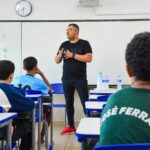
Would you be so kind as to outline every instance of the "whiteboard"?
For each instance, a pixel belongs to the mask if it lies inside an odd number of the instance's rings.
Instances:
[[[126,63],[125,62],[125,51],[127,43],[131,40],[135,34],[146,31],[150,31],[150,21],[145,21],[141,22],[139,21],[133,22],[129,22],[77,22],[80,28],[80,38],[85,39],[89,41],[92,47],[93,51],[93,59],[92,63],[87,63],[87,78],[89,84],[96,84],[96,80],[97,76],[100,71],[105,75],[109,75],[110,83],[116,83],[117,75],[121,75],[123,83],[129,83],[130,81],[127,75],[125,68]],[[38,59],[40,68],[41,68],[48,78],[50,82],[60,82],[62,75],[62,64],[55,64],[55,56],[59,47],[62,42],[66,40],[66,28],[69,23],[65,22],[48,22],[38,23],[23,23],[23,27],[22,34],[23,36],[22,41],[23,45],[22,54],[22,58],[30,56],[34,56]]]
[[[6,22],[8,23],[1,22],[0,25],[0,60],[11,60],[15,65],[15,76],[21,74],[22,70],[21,65],[21,47],[21,28],[20,23],[12,23]]]

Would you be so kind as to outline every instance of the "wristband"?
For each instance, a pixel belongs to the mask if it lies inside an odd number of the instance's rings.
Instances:
[[[72,58],[76,59],[75,58],[75,54],[76,55],[74,52]]]

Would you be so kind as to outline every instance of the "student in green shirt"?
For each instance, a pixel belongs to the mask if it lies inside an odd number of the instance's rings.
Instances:
[[[100,141],[100,145],[122,144],[133,143],[150,143],[150,33],[146,32],[135,35],[131,42],[127,45],[126,54],[127,72],[131,80],[131,87],[121,90],[110,96],[109,100],[102,113],[101,122]]]

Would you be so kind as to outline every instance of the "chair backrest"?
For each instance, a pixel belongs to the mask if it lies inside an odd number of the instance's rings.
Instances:
[[[108,93],[107,95],[103,95],[102,97],[102,95],[97,97],[97,101],[102,101],[106,102],[107,101],[109,96],[110,96]]]
[[[150,150],[150,143],[145,143],[141,144],[119,144],[104,146],[94,146],[96,147],[92,150]]]
[[[0,113],[6,112],[5,111],[4,109],[1,105],[0,107]]]
[[[0,106],[5,109],[7,110],[7,109],[11,108],[11,105],[9,101],[7,96],[6,95],[3,91],[4,90],[0,89]]]
[[[64,94],[64,92],[63,88],[62,83],[54,83],[52,84],[51,85],[52,89],[54,90],[54,94]]]
[[[25,90],[25,93],[28,94],[43,94],[42,91],[32,90]]]

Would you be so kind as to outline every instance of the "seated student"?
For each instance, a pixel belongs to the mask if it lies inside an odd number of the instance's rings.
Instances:
[[[14,75],[15,66],[14,65],[11,61],[5,60],[1,60],[0,63],[0,89],[5,93],[7,97],[11,107],[10,111],[13,112],[18,112],[19,114],[23,112],[27,114],[31,113],[31,112],[35,106],[34,102],[30,98],[26,98],[25,95],[24,91],[18,88],[16,88],[10,85]],[[20,150],[31,150],[32,142],[32,124],[30,116],[28,119],[14,119],[13,124],[14,129],[13,132],[12,138],[13,142],[21,138]],[[28,117],[28,115],[25,116]]]
[[[100,144],[103,145],[119,144],[136,143],[149,143],[150,141],[150,84],[150,32],[145,32],[135,35],[134,37],[128,45],[126,51],[126,55],[127,71],[130,78],[131,76],[131,87],[129,88],[123,89],[117,92],[110,97],[107,104],[104,109],[102,113],[101,121],[100,138]]]
[[[26,72],[26,74],[24,75],[19,76],[14,78],[13,82],[12,82],[14,86],[19,87],[23,87],[21,88],[28,87],[32,89],[32,90],[36,90],[41,91],[44,93],[42,94],[47,94],[52,91],[52,89],[49,82],[45,76],[39,68],[38,69],[37,63],[38,63],[36,58],[32,57],[28,57],[23,60],[23,67]],[[51,113],[50,109],[44,107],[44,112],[46,115],[46,120],[48,124],[49,126],[50,124],[50,111]],[[44,142],[44,136],[45,130],[43,126],[41,134],[41,144],[45,143]],[[43,80],[40,79],[35,77],[36,74],[39,74]]]
[[[28,57],[23,60],[23,67],[26,72],[26,74],[24,75],[19,76],[14,78],[13,82],[12,82],[14,86],[24,88],[26,86],[32,87],[31,88],[31,89],[41,91],[44,93],[42,94],[47,94],[52,91],[52,89],[49,82],[45,76],[39,68],[38,69],[37,63],[38,63],[36,58],[32,57]],[[40,75],[43,80],[40,79],[35,77],[35,75],[38,75],[36,74]]]

